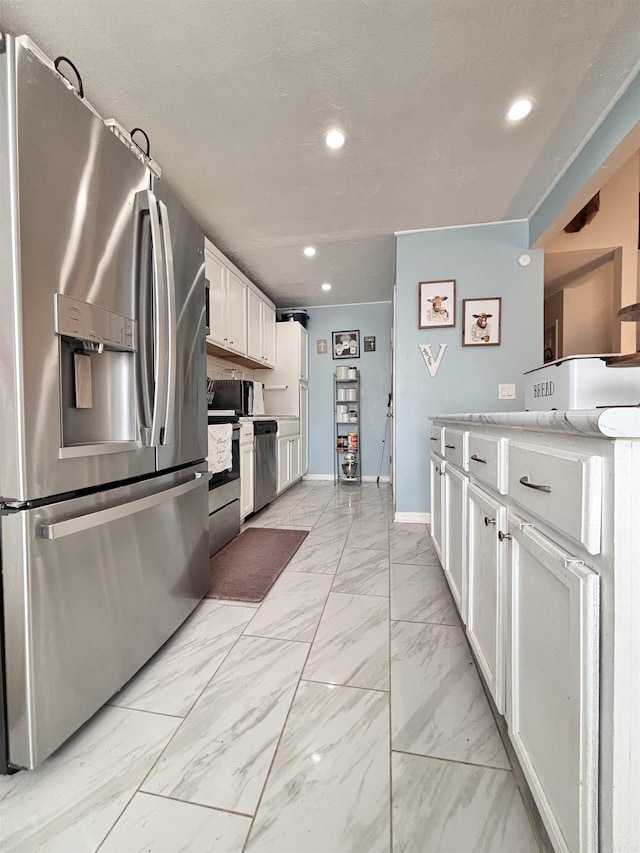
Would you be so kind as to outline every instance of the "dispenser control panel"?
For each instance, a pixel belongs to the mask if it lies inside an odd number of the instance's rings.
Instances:
[[[92,304],[57,293],[55,297],[55,314],[54,327],[57,334],[100,345],[112,349],[132,352],[137,350],[136,333],[137,321]]]

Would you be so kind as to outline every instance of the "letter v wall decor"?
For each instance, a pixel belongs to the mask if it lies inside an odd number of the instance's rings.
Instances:
[[[420,349],[429,373],[433,379],[436,375],[442,360],[445,351],[448,345],[446,344],[440,344],[437,357],[434,357],[431,348],[430,344],[422,344],[418,346]]]

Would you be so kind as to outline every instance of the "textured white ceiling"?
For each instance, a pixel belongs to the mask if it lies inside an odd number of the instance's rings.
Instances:
[[[392,296],[394,231],[527,217],[640,61],[640,2],[633,0],[291,0],[0,0],[0,27],[15,34],[28,33],[49,55],[68,54],[81,69],[88,98],[104,116],[117,118],[127,129],[140,125],[150,134],[153,158],[212,239],[282,307],[385,300]],[[537,109],[521,126],[508,126],[503,116],[509,102],[525,94],[535,99]],[[322,143],[323,132],[331,126],[341,126],[349,138],[342,152],[327,152]],[[305,259],[301,249],[310,243],[319,249],[314,259]],[[328,295],[319,290],[324,280],[334,284]]]

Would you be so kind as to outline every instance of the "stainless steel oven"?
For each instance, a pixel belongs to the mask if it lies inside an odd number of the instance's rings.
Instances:
[[[240,532],[240,454],[239,450],[240,426],[237,417],[218,415],[211,411],[208,415],[208,425],[230,423],[232,427],[231,450],[231,468],[211,474],[209,485],[209,557],[213,555],[232,540]]]

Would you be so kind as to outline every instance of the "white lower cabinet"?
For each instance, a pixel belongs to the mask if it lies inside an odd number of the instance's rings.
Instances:
[[[250,440],[241,430],[241,440],[239,449],[240,461],[240,481],[241,485],[240,512],[242,520],[253,511],[254,489],[255,453],[253,438],[253,425],[250,425]]]
[[[444,573],[463,622],[466,622],[466,527],[468,478],[447,463],[444,470],[443,531]]]
[[[507,509],[502,503],[474,484],[469,484],[468,491],[467,546],[467,602],[466,625],[468,638],[498,711],[503,715],[505,711],[505,668],[506,578],[505,574],[507,541],[499,539],[499,531],[507,532]]]
[[[436,454],[432,454],[430,463],[431,501],[431,536],[437,555],[444,565],[443,542],[443,514],[442,509],[443,505],[444,473],[444,460]]]
[[[277,442],[277,492],[278,494],[291,485],[301,477],[301,444],[300,435],[279,438]]]
[[[556,850],[568,853],[591,853],[598,850],[598,713],[599,677],[599,576],[520,518],[510,515],[511,555],[510,687],[507,708],[507,720],[511,739]]]

